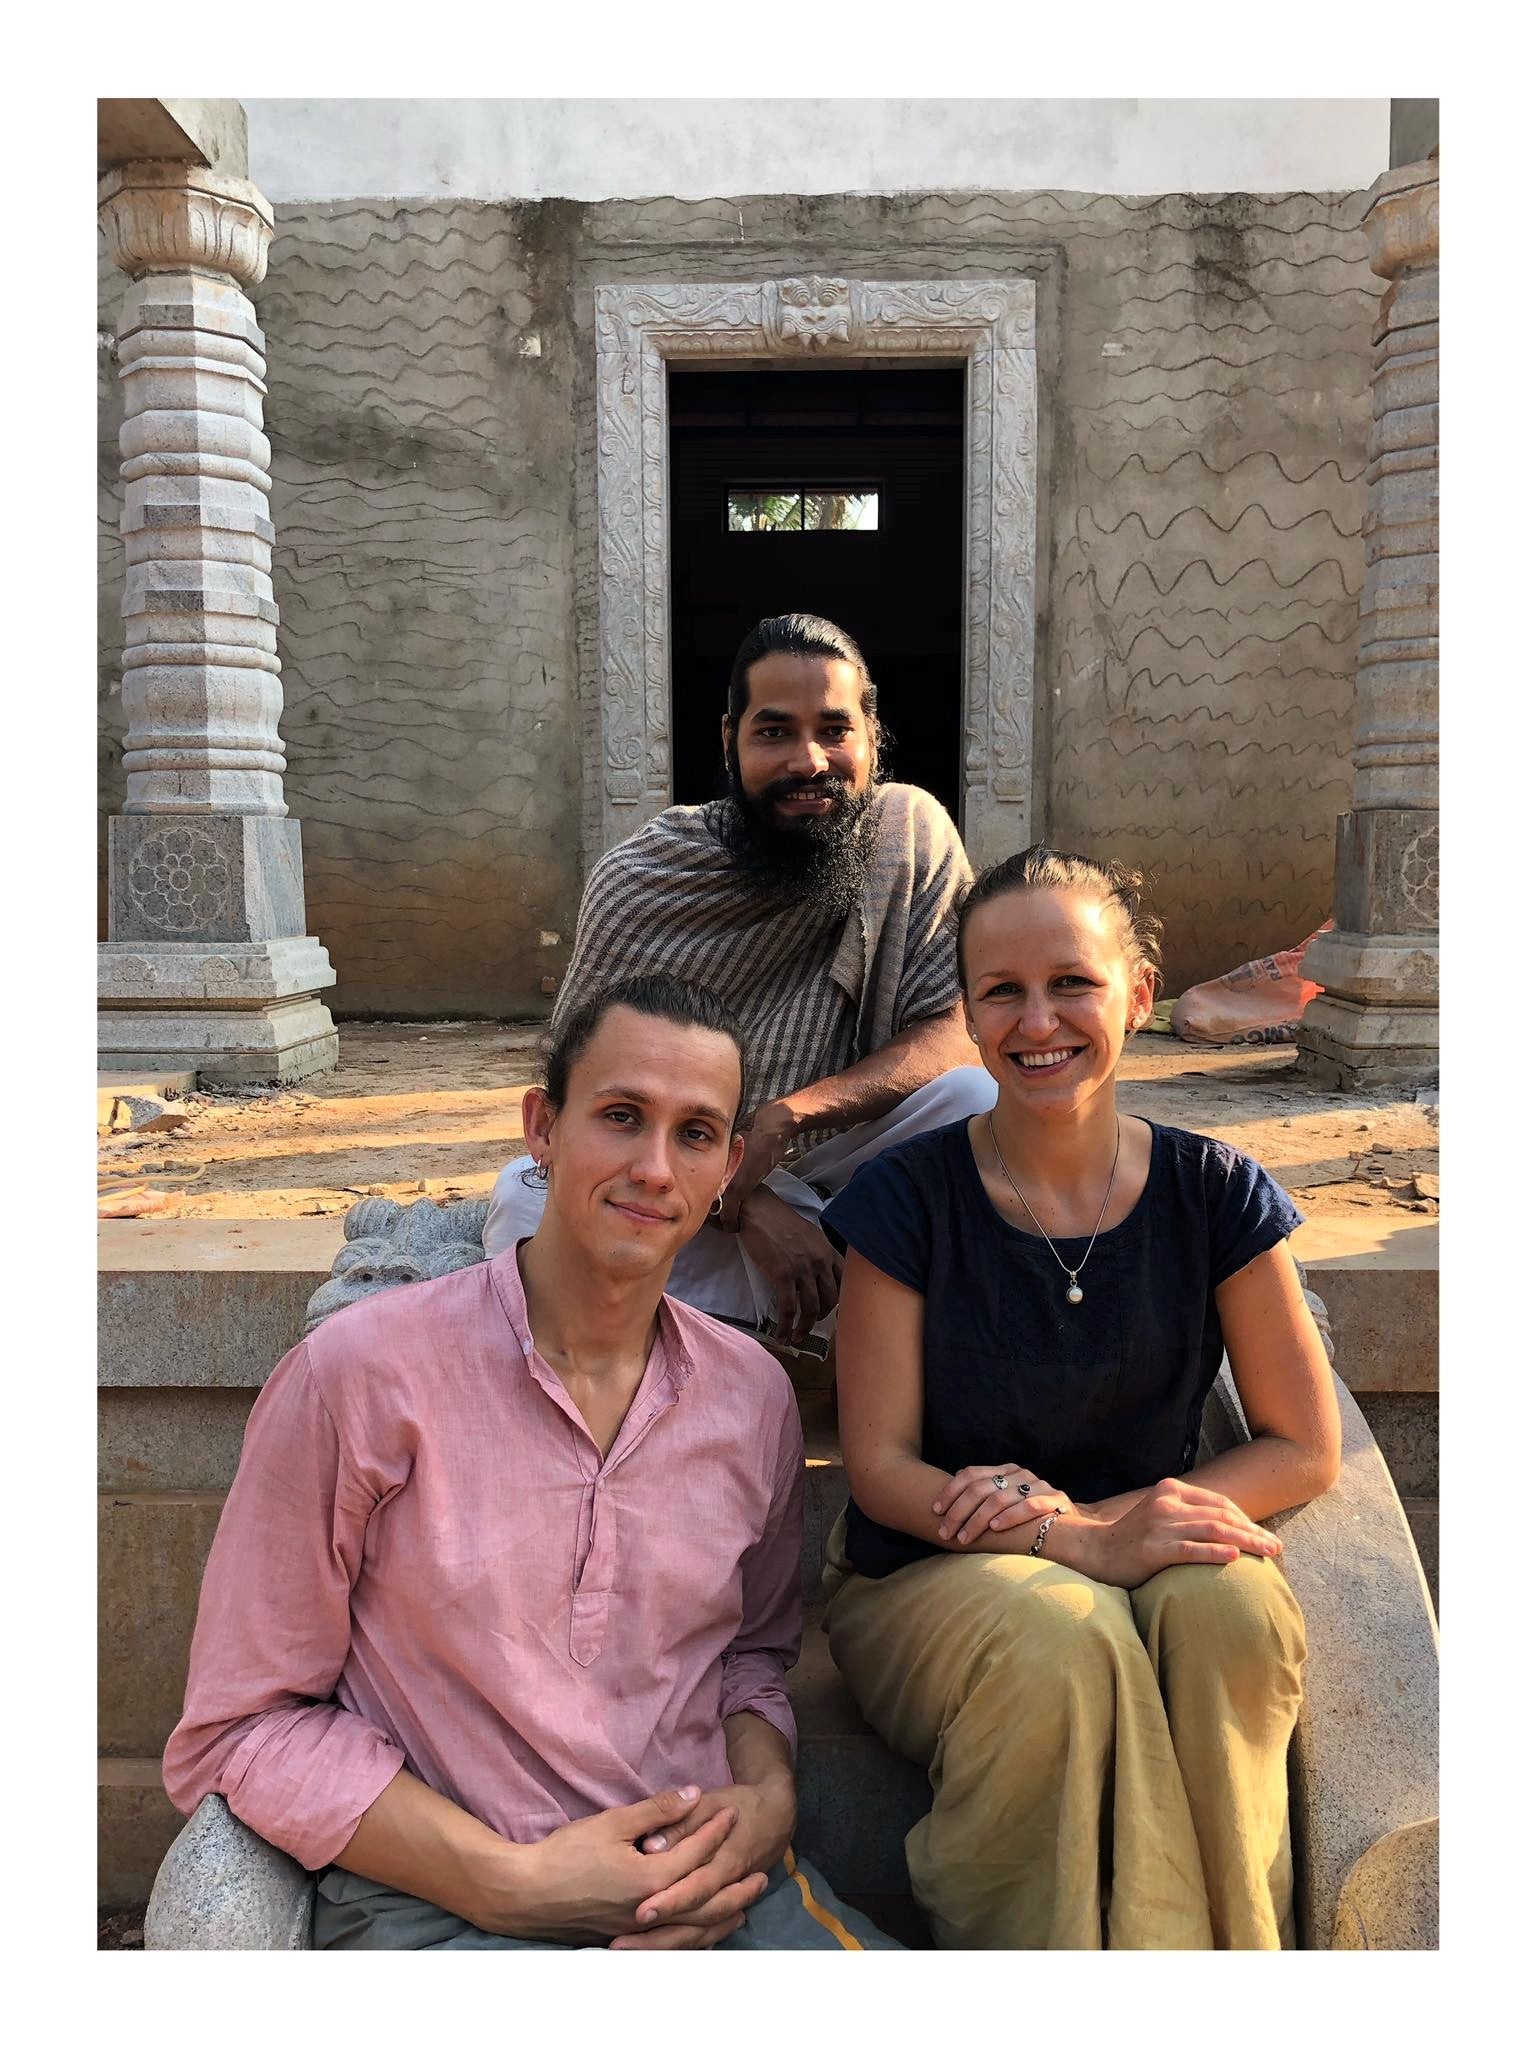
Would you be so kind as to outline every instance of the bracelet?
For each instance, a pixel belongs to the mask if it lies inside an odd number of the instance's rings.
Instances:
[[[1058,1519],[1059,1511],[1053,1511],[1042,1518],[1041,1524],[1028,1555],[1034,1557],[1041,1554],[1045,1538],[1055,1520]]]

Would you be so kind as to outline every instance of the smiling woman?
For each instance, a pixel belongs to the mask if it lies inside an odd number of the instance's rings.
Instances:
[[[840,1427],[852,1502],[830,1545],[832,1653],[871,1724],[933,1777],[934,1808],[907,1839],[913,1887],[943,1947],[1275,1948],[1292,1940],[1285,1753],[1299,1704],[1305,1630],[1264,1519],[1331,1486],[1339,1466],[1339,1419],[1324,1351],[1284,1240],[1302,1217],[1256,1163],[1215,1140],[1119,1114],[1114,1074],[1126,1037],[1145,1022],[1155,995],[1158,929],[1128,871],[1035,846],[981,876],[960,911],[958,945],[967,1027],[998,1090],[996,1108],[887,1150],[828,1204],[824,1223],[847,1244],[838,1344]],[[1201,1413],[1226,1349],[1253,1438],[1196,1469]]]

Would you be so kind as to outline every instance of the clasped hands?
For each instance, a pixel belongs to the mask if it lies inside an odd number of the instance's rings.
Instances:
[[[782,1783],[736,1784],[704,1791],[693,1785],[568,1824],[524,1852],[533,1882],[524,1891],[517,1932],[561,1941],[600,1942],[614,1949],[708,1949],[742,1927],[746,1911],[767,1890],[767,1870],[784,1855],[793,1831],[795,1810],[792,1774],[784,1772]]]
[[[1170,1565],[1188,1563],[1227,1564],[1243,1554],[1278,1559],[1284,1545],[1223,1494],[1171,1476],[1140,1492],[1080,1506],[1028,1469],[1007,1461],[992,1465],[971,1465],[952,1475],[933,1503],[939,1541],[968,1547],[984,1536],[1023,1531],[1019,1544],[1005,1547],[1028,1551],[1046,1514],[1060,1517],[1051,1528],[1046,1556],[1105,1583],[1133,1589]]]

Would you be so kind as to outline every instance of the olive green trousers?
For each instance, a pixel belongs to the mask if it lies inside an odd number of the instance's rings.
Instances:
[[[933,1808],[905,1839],[913,1890],[942,1949],[1273,1949],[1294,1946],[1285,1758],[1300,1700],[1306,1638],[1300,1610],[1280,1571],[1268,1559],[1170,1567],[1129,1593],[1042,1558],[951,1554],[920,1561],[877,1581],[848,1571],[839,1522],[829,1545],[827,1626],[833,1657],[866,1719],[891,1747],[930,1773]]]

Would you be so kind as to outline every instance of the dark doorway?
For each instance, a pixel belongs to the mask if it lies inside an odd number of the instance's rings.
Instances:
[[[851,632],[864,651],[879,690],[879,712],[893,739],[886,772],[930,790],[959,822],[963,684],[963,439],[964,367],[889,367],[882,363],[830,370],[768,365],[744,369],[674,369],[669,373],[674,801],[701,802],[720,790],[720,724],[732,656],[742,637],[760,618],[792,610],[821,614]]]

